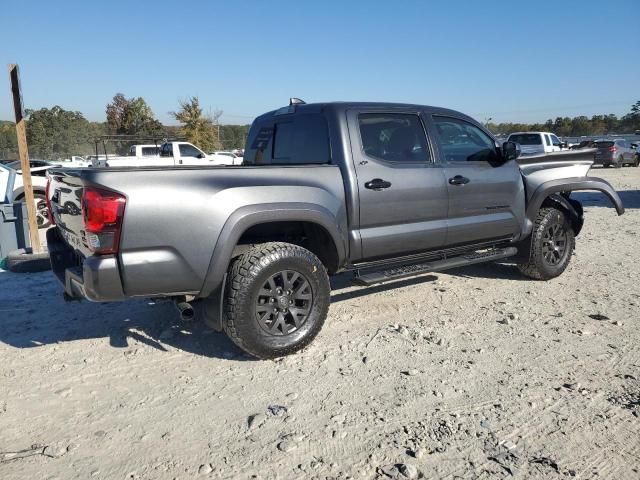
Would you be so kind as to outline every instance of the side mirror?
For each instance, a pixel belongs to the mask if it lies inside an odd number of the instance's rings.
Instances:
[[[559,146],[561,149],[565,149],[569,147],[568,146],[567,142],[561,142],[559,145]]]
[[[206,158],[204,157],[206,156],[202,153],[201,153],[196,157],[200,159]]]
[[[520,144],[512,141],[508,141],[503,143],[503,147],[502,149],[504,161],[506,162],[517,159],[521,153],[521,149]]]

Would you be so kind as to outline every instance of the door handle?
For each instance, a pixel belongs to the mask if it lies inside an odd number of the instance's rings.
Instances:
[[[456,175],[448,180],[450,185],[464,185],[469,183],[470,181],[469,179],[465,177],[460,175]]]
[[[377,191],[391,187],[392,183],[379,178],[375,178],[365,183],[365,188],[375,190]]]

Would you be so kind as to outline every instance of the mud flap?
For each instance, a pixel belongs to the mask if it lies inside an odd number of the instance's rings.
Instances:
[[[197,316],[210,328],[216,331],[223,331],[222,323],[224,299],[224,294],[226,283],[227,275],[225,274],[219,287],[215,290],[207,297],[200,299],[193,303],[193,305],[197,311]]]

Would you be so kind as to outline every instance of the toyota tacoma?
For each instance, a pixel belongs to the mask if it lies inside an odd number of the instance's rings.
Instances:
[[[593,161],[594,149],[519,157],[519,145],[513,142],[499,143],[483,125],[458,111],[418,105],[344,102],[308,104],[293,98],[289,105],[257,117],[248,134],[243,165],[230,167],[198,166],[93,169],[83,168],[51,168],[47,199],[53,228],[46,232],[53,270],[64,286],[65,298],[102,302],[151,297],[172,297],[185,319],[200,316],[215,329],[224,330],[239,347],[259,358],[272,358],[296,352],[314,340],[326,319],[330,301],[329,276],[350,270],[356,283],[366,285],[483,262],[508,261],[515,263],[523,274],[535,280],[548,280],[561,274],[567,267],[583,223],[583,207],[570,193],[579,189],[604,192],[620,216],[625,210],[610,183],[587,175]]]

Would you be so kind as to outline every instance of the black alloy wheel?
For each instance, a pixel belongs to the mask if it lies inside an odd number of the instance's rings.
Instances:
[[[270,276],[258,292],[255,304],[255,309],[257,320],[261,328],[271,335],[288,335],[302,327],[308,319],[313,301],[313,295],[309,281],[302,273],[291,270],[283,270]]]

